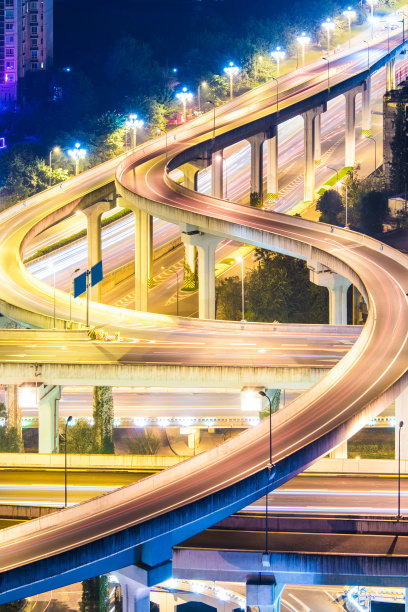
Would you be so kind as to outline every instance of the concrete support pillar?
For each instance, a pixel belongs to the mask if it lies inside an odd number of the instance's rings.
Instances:
[[[247,139],[250,144],[251,150],[251,159],[250,202],[252,206],[261,206],[263,201],[263,144],[265,140],[265,135],[261,133]]]
[[[206,319],[215,319],[215,250],[221,239],[215,236],[205,234],[196,230],[188,232],[181,232],[182,240],[185,244],[197,247],[198,255],[198,274],[199,296],[199,318]]]
[[[403,421],[404,425],[401,430],[401,460],[408,461],[408,389],[405,389],[395,401],[395,457],[397,460],[398,452],[398,436],[399,422]]]
[[[350,285],[350,281],[315,262],[309,265],[310,273],[309,277],[311,282],[317,285],[326,287],[329,291],[329,324],[334,325],[347,325],[347,292]]]
[[[350,90],[344,94],[345,98],[345,138],[345,166],[349,166],[353,167],[355,163],[355,104],[356,90]]]
[[[198,259],[196,246],[185,243],[184,258],[184,288],[189,289],[195,289],[197,286],[197,259]]]
[[[321,124],[319,115],[325,110],[322,106],[311,109],[302,114],[304,121],[304,201],[313,201],[315,192],[315,169],[316,153],[320,156],[321,151],[320,138]],[[318,143],[316,142],[316,138],[320,139]]]
[[[277,200],[279,196],[278,169],[278,127],[276,127],[276,134],[271,138],[267,139],[267,201],[269,202]]]
[[[386,65],[386,90],[387,92],[392,90],[395,89],[396,85],[395,64],[395,58],[393,58],[388,61]]]
[[[333,459],[347,459],[348,455],[348,448],[347,441],[345,441],[330,452],[329,457]]]
[[[39,397],[38,415],[39,423],[39,453],[59,453],[59,402],[61,395],[61,386],[41,385],[38,391]]]
[[[211,196],[218,198],[223,199],[224,192],[223,179],[223,150],[221,150],[216,152],[212,153],[211,160],[212,165],[211,172]]]
[[[88,270],[102,259],[101,236],[101,219],[102,215],[113,207],[113,203],[110,201],[101,201],[81,211],[87,216],[87,236],[88,258]],[[101,283],[91,288],[91,299],[100,302],[101,300]]]
[[[7,420],[7,428],[16,427],[20,436],[22,435],[21,423],[22,411],[19,405],[18,389],[19,389],[18,385],[9,384],[6,388],[6,398]]]
[[[281,596],[285,585],[277,584],[273,575],[269,574],[258,574],[248,576],[246,584],[246,598],[247,606],[252,607],[257,606],[260,612],[279,612]]]
[[[147,311],[148,307],[148,291],[149,281],[153,276],[152,268],[153,264],[153,218],[148,214],[138,209],[134,209],[135,221],[135,309],[139,311]]]
[[[166,563],[157,567],[150,567],[148,566],[140,567],[136,565],[128,566],[114,573],[115,577],[121,586],[123,599],[123,612],[150,612],[150,586],[171,578],[171,563]]]
[[[368,77],[364,82],[362,92],[362,136],[371,136],[371,77]]]
[[[321,161],[321,115],[317,114],[314,120],[314,160],[315,166],[320,165]]]
[[[184,177],[184,186],[189,189],[196,191],[197,189],[197,178],[199,170],[197,167],[190,163],[186,163],[179,167],[183,171]]]

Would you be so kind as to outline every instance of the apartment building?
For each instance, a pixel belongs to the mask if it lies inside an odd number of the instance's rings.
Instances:
[[[24,79],[28,74],[46,70],[52,65],[53,53],[53,0],[0,0],[0,101],[11,102],[16,101],[21,95],[24,85]]]

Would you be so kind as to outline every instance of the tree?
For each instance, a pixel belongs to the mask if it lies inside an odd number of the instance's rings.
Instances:
[[[330,224],[338,225],[338,221],[339,215],[343,210],[343,205],[341,197],[338,192],[332,189],[328,189],[319,198],[316,205],[316,209],[321,212],[319,221]]]
[[[147,430],[138,434],[132,439],[127,439],[126,442],[128,447],[131,454],[142,455],[155,455],[160,447],[160,441],[159,437],[155,436],[151,431]]]
[[[94,452],[102,454],[114,454],[113,427],[113,405],[112,388],[107,386],[95,386],[93,390],[93,407],[94,429]]]
[[[80,418],[74,425],[67,427],[67,432],[68,444],[67,448],[69,453],[76,454],[90,454],[94,452],[94,427],[87,422],[85,418]],[[65,452],[65,445],[60,447],[60,452]]]
[[[80,612],[108,612],[109,608],[109,584],[108,577],[104,575],[85,580],[82,583],[82,598],[80,604]]]
[[[404,106],[402,102],[397,103],[395,122],[395,128],[394,137],[391,143],[392,159],[390,171],[391,185],[392,190],[396,194],[402,193],[406,191],[408,183],[408,137]],[[405,89],[408,91],[408,87]]]
[[[238,276],[234,276],[221,279],[217,279],[215,289],[216,295],[215,300],[216,318],[233,321],[242,319],[242,289],[241,282]]]
[[[383,232],[383,223],[388,210],[388,200],[385,192],[371,191],[366,193],[362,194],[360,205],[360,227],[361,231],[369,235],[375,235]]]

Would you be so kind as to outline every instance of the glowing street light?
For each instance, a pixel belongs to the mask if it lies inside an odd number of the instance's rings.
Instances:
[[[60,148],[59,146],[55,146],[51,151],[50,149],[49,158],[49,186],[51,186],[51,182],[52,166],[52,153],[58,153],[60,152]]]
[[[370,5],[371,11],[371,17],[375,16],[374,15],[374,6],[377,5],[379,0],[366,0],[366,2]]]
[[[300,45],[302,49],[302,66],[304,66],[305,62],[305,48],[310,42],[311,38],[304,33],[306,32],[304,32],[299,36],[297,37],[297,41]]]
[[[138,119],[138,115],[136,114],[130,114],[128,120],[126,120],[126,126],[131,132],[131,149],[135,149],[136,147],[136,141],[137,129],[138,129],[142,128],[144,124],[143,120]]]
[[[233,77],[239,73],[239,68],[231,61],[228,66],[224,68],[224,72],[229,76],[230,86],[230,100],[234,99],[233,98]]]
[[[327,18],[325,22],[322,23],[322,28],[326,31],[327,37],[327,46],[328,50],[327,53],[330,54],[330,36],[331,32],[335,29],[335,23],[330,19],[332,18]]]
[[[176,94],[176,98],[182,102],[183,106],[184,121],[186,121],[186,116],[187,118],[186,112],[187,106],[187,102],[191,101],[193,97],[193,94],[187,90],[187,87],[183,87],[181,92],[180,92]]]
[[[208,85],[206,81],[202,81],[198,86],[197,96],[198,102],[198,108],[199,114],[201,111],[201,90],[202,88],[205,89],[209,86]]]
[[[74,160],[75,168],[75,175],[78,175],[79,161],[81,159],[83,159],[86,155],[86,150],[81,148],[80,147],[80,143],[77,142],[74,149],[68,151],[68,155]]]
[[[347,18],[348,22],[349,40],[349,49],[351,46],[351,21],[355,19],[356,15],[356,13],[350,6],[345,10],[343,11],[343,15]]]
[[[280,61],[284,59],[285,55],[285,51],[281,50],[281,46],[277,46],[275,50],[270,53],[271,57],[276,61],[277,67],[277,77],[281,76],[280,75]]]

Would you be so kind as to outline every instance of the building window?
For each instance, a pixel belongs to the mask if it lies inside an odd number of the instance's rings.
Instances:
[[[5,66],[6,66],[6,70],[8,71],[10,70],[14,70],[14,62],[12,61],[6,61]]]
[[[5,26],[6,31],[9,32],[13,32],[14,30],[14,24],[12,23],[6,23]]]
[[[31,29],[31,34],[36,36],[38,34],[38,30],[37,26],[32,26]]]
[[[33,59],[37,59],[38,55],[38,51],[36,50],[32,50],[31,53],[31,58]]]
[[[32,39],[31,42],[33,47],[37,47],[38,45],[38,39]]]
[[[5,0],[5,7],[8,8],[13,8],[14,6],[14,0]]]
[[[14,37],[13,35],[9,35],[7,36],[6,34],[5,39],[5,43],[8,44],[13,44],[14,42]]]
[[[6,57],[14,57],[14,48],[6,48],[6,54],[5,52]]]
[[[31,69],[33,70],[37,70],[38,64],[36,63],[31,63]]]
[[[6,82],[15,82],[15,76],[12,72],[11,74],[7,74],[5,78]]]
[[[14,20],[14,11],[10,10],[6,10],[5,13],[5,19],[8,20]]]
[[[33,9],[37,9],[37,3],[36,1],[32,1],[30,4],[30,8]]]

